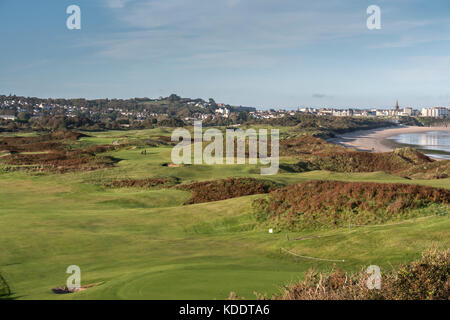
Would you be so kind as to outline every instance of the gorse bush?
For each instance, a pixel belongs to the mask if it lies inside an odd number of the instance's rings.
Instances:
[[[270,181],[253,179],[251,178],[230,178],[226,179],[210,181],[198,182],[190,184],[177,186],[176,188],[192,192],[192,198],[184,204],[191,204],[200,203],[223,200],[238,197],[257,194],[267,193],[278,188],[282,187],[282,185]]]
[[[440,161],[435,161],[431,163],[420,165],[413,166],[401,172],[402,175],[407,176],[411,178],[418,179],[442,179],[450,177],[450,160],[442,160]]]
[[[422,254],[422,259],[400,267],[396,274],[385,276],[385,287],[383,290],[382,295],[388,299],[416,300],[431,299],[450,299],[450,250],[443,251],[439,251],[435,249],[432,249]]]
[[[154,178],[138,179],[134,179],[114,180],[106,184],[107,187],[116,188],[127,188],[131,187],[142,188],[162,188],[172,186],[178,184],[180,181],[180,179],[175,177],[152,177]]]
[[[9,165],[24,166],[23,169],[30,170],[37,170],[57,172],[61,173],[68,172],[85,170],[96,170],[96,169],[112,167],[118,160],[110,156],[98,155],[94,152],[102,153],[109,149],[107,146],[103,149],[100,145],[95,148],[91,147],[85,150],[79,150],[71,152],[60,151],[52,150],[44,153],[30,154],[13,154],[9,157],[5,157],[3,161]]]
[[[305,229],[328,228],[343,226],[350,224],[375,224],[414,216],[418,214],[414,209],[424,208],[434,204],[448,205],[450,198],[450,190],[415,185],[399,184],[387,184],[360,182],[321,181],[311,181],[301,184],[288,186],[271,192],[267,198],[256,199],[253,203],[254,213],[258,221],[262,223],[268,223],[281,229],[300,230]]]
[[[435,161],[423,154],[410,148],[405,148],[397,149],[391,152],[377,153],[373,153],[361,151],[357,151],[333,144],[327,142],[322,139],[309,136],[302,136],[298,137],[285,139],[280,142],[280,154],[283,156],[295,156],[299,161],[294,164],[281,164],[280,168],[289,172],[301,172],[315,170],[325,170],[337,172],[369,172],[382,171],[404,177],[427,179],[431,179],[446,178],[450,176],[450,160],[442,161]]]
[[[119,146],[109,145],[97,145],[75,150],[67,149],[66,141],[74,141],[85,135],[76,132],[64,131],[52,132],[54,133],[32,137],[5,137],[0,139],[0,150],[9,152],[0,158],[0,162],[4,165],[14,166],[21,169],[31,171],[47,171],[63,173],[84,170],[93,170],[111,167],[118,161],[112,157],[98,154],[103,153],[117,149]]]
[[[368,289],[367,282],[369,275],[363,270],[358,273],[351,274],[345,273],[341,270],[336,269],[327,274],[321,273],[311,270],[306,274],[304,280],[281,288],[280,293],[269,298],[275,300],[446,300],[450,299],[450,250],[444,250],[440,251],[434,248],[423,253],[421,259],[405,264],[390,272],[381,272],[381,289]],[[240,298],[233,292],[229,298],[234,299]],[[257,294],[258,299],[270,299],[265,296]]]
[[[5,150],[17,152],[30,152],[48,150],[62,149],[63,141],[65,140],[74,141],[80,138],[86,136],[80,133],[68,131],[58,131],[50,134],[46,134],[32,137],[6,137],[0,138],[0,150]]]
[[[391,152],[383,153],[375,153],[351,151],[339,152],[327,152],[314,157],[312,161],[319,169],[340,172],[369,172],[382,171],[390,173],[398,173],[417,165],[429,164],[434,161],[421,153],[408,148],[402,148]]]

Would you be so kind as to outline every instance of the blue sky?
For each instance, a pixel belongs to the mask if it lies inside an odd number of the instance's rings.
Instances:
[[[243,0],[42,0],[38,1],[0,0],[0,94],[14,93],[19,95],[45,97],[126,98],[166,96],[173,92],[186,97],[215,98],[217,102],[259,107],[335,106],[392,107],[398,97],[401,106],[409,105],[415,107],[439,105],[450,106],[450,0],[440,0]],[[382,30],[368,30],[366,26],[366,8],[373,3],[381,8]],[[73,4],[81,6],[82,30],[66,29],[66,8]]]

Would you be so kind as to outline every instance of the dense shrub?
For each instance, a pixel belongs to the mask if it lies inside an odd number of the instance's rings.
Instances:
[[[401,175],[416,179],[442,179],[450,177],[450,160],[442,160],[438,161],[435,161],[431,163],[427,163],[420,165],[413,166],[401,172]]]
[[[56,150],[62,149],[62,140],[76,140],[85,135],[76,132],[66,131],[58,131],[53,133],[30,137],[6,137],[0,138],[0,150],[4,150],[18,152],[33,152],[49,150]]]
[[[410,216],[412,209],[422,208],[435,203],[442,204],[448,204],[450,200],[450,190],[415,185],[399,184],[387,184],[360,182],[321,181],[311,181],[301,184],[288,186],[284,188],[272,191],[267,198],[256,199],[253,204],[255,215],[258,221],[263,222],[270,221],[271,225],[276,225],[280,228],[297,230],[306,229],[337,227],[350,223],[355,224],[364,224],[381,223],[392,220],[396,220]]]
[[[298,137],[285,139],[280,142],[280,154],[283,156],[294,156],[300,160],[294,164],[281,164],[280,168],[289,172],[301,172],[315,170],[325,170],[337,172],[370,172],[381,171],[402,176],[407,176],[425,178],[444,178],[450,175],[450,171],[448,167],[449,161],[435,161],[421,153],[410,148],[403,148],[395,150],[391,152],[379,153],[374,153],[361,151],[357,151],[333,144],[327,142],[322,139],[309,136]]]
[[[315,157],[312,162],[317,165],[320,169],[339,172],[369,172],[382,171],[390,173],[397,173],[409,169],[413,166],[427,164],[428,164],[434,161],[421,153],[408,148],[403,148],[385,153],[375,153],[352,151],[333,153],[326,153]]]
[[[193,192],[192,193],[192,198],[184,204],[190,204],[207,202],[223,200],[238,197],[257,194],[267,193],[283,186],[270,181],[253,179],[251,178],[228,178],[228,179],[199,182],[186,185],[181,185],[176,188]]]
[[[364,270],[355,274],[344,273],[340,270],[334,270],[328,274],[324,274],[311,270],[305,275],[305,280],[283,287],[280,293],[269,298],[275,300],[398,300],[450,300],[450,250],[441,251],[432,249],[422,254],[421,259],[407,264],[401,265],[398,269],[387,273],[381,272],[381,289],[369,289],[367,285],[368,275]],[[230,299],[239,299],[235,293],[231,293]],[[269,299],[262,295],[257,295],[259,299]]]
[[[109,167],[113,166],[117,160],[112,157],[98,154],[108,152],[119,147],[112,145],[98,145],[76,150],[67,150],[65,142],[69,141],[73,141],[83,136],[82,134],[76,132],[64,131],[32,137],[7,137],[0,139],[0,150],[7,152],[0,160],[4,164],[12,166],[19,166],[20,169],[32,171],[50,171],[63,173],[64,172],[84,170],[92,170]]]
[[[402,265],[395,275],[388,275],[385,279],[386,287],[381,294],[388,299],[416,300],[433,299],[450,299],[450,250],[442,251],[438,251],[434,248],[423,254],[421,260],[415,261],[408,265]]]
[[[308,155],[314,155],[321,154],[327,152],[345,152],[350,150],[345,147],[329,143],[322,139],[306,135],[304,136],[299,136],[297,137],[284,139],[280,141],[280,155],[285,156],[304,156],[306,160]]]
[[[152,177],[154,178],[138,179],[134,179],[114,180],[107,184],[108,187],[115,188],[137,187],[140,188],[161,188],[175,185],[179,183],[179,178],[173,177]]]
[[[48,171],[61,173],[77,171],[83,171],[94,170],[102,168],[112,167],[118,160],[109,156],[100,156],[90,152],[77,151],[71,152],[51,151],[51,152],[35,154],[14,154],[4,159],[7,159],[6,163],[10,165],[19,166],[22,170],[37,171]]]

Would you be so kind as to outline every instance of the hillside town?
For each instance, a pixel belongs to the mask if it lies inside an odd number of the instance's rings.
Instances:
[[[400,108],[397,100],[396,107],[383,109],[372,108],[368,109],[351,108],[309,107],[298,107],[295,111],[282,108],[265,110],[261,108],[235,107],[221,103],[215,103],[213,99],[208,102],[201,99],[184,99],[176,96],[178,100],[172,101],[173,97],[161,98],[152,100],[147,98],[141,99],[119,100],[95,100],[87,101],[83,99],[75,99],[81,103],[77,105],[68,103],[75,100],[61,100],[65,102],[47,101],[43,99],[8,96],[0,96],[0,120],[13,120],[45,116],[87,117],[95,119],[106,117],[117,119],[131,119],[135,121],[143,121],[149,118],[164,118],[177,117],[185,121],[225,119],[238,116],[242,112],[247,113],[246,118],[255,119],[273,119],[300,114],[307,114],[319,116],[352,117],[377,117],[384,118],[417,117],[445,118],[450,116],[450,108],[439,106],[417,109],[407,106]],[[174,107],[179,108],[174,111]]]

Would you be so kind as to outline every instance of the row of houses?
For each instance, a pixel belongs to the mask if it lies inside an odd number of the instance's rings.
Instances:
[[[370,109],[357,109],[350,108],[346,109],[328,108],[316,108],[308,107],[306,108],[299,108],[294,111],[287,111],[282,109],[278,110],[259,110],[255,112],[250,112],[250,116],[261,119],[279,118],[288,115],[295,115],[296,113],[305,114],[311,114],[321,116],[354,117],[403,117],[412,116],[433,117],[437,118],[450,116],[450,109],[445,107],[441,107],[423,108],[422,111],[409,107],[390,109],[378,109],[374,108]]]

